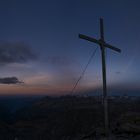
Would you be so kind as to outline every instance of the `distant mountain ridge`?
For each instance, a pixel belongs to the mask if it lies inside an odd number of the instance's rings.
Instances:
[[[5,140],[15,140],[15,136],[19,140],[60,140],[80,140],[80,138],[86,136],[90,133],[93,132],[92,138],[93,137],[97,136],[97,140],[102,135],[103,131],[103,112],[102,97],[100,96],[91,97],[69,96],[65,96],[61,97],[48,97],[40,98],[16,111],[12,113],[14,121],[10,122],[6,122],[0,121],[0,129],[4,130],[4,132],[0,134],[0,139]],[[129,98],[126,96],[122,97],[119,96],[115,97],[109,97],[109,114],[110,118],[111,130],[114,135],[125,135],[131,138],[131,135],[138,135],[140,131],[139,127],[140,119],[140,98]],[[133,132],[132,128],[136,128]],[[128,134],[132,134],[129,136]],[[95,134],[96,131],[96,136]]]

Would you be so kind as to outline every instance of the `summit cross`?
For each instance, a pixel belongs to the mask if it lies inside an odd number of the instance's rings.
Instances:
[[[104,121],[105,131],[106,135],[109,135],[109,125],[108,110],[108,98],[107,91],[106,76],[106,59],[105,52],[106,48],[108,48],[120,53],[121,51],[120,49],[113,46],[105,42],[104,37],[104,29],[103,20],[104,19],[100,18],[100,39],[96,39],[82,34],[79,34],[79,38],[92,42],[98,44],[101,50],[102,64],[102,71],[103,87],[103,97],[104,113]]]

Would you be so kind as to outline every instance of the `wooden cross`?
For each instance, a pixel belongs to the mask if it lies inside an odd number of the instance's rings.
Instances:
[[[100,39],[91,38],[91,37],[85,35],[79,34],[79,38],[95,43],[99,45],[101,50],[102,60],[102,69],[103,85],[103,96],[104,112],[104,118],[105,132],[107,136],[109,133],[109,126],[108,111],[108,98],[107,93],[106,78],[106,64],[105,53],[105,49],[108,48],[118,52],[121,52],[121,50],[105,42],[104,37],[104,31],[103,20],[104,19],[100,18]]]

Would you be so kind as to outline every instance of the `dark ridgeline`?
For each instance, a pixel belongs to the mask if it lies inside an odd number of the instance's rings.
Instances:
[[[103,124],[104,117],[103,110],[103,106],[101,102],[102,97],[98,96],[90,97],[77,97],[66,96],[62,97],[47,97],[35,102],[31,105],[17,111],[13,114],[14,118],[14,122],[8,122],[4,121],[0,122],[0,140],[15,140],[15,136],[19,140],[87,140],[90,138],[99,140],[104,134],[104,122]],[[109,102],[110,130],[114,136],[119,137],[128,137],[128,140],[133,140],[137,137],[140,137],[140,109],[139,111],[140,105],[140,98],[136,98],[130,97],[132,98],[121,97],[110,97]],[[116,140],[115,138],[112,140]]]
[[[104,114],[102,113],[103,107],[101,103],[102,97],[100,96],[93,96],[95,97],[89,96],[85,97],[67,96],[62,97],[57,97],[59,98],[51,97],[46,97],[39,100],[11,114],[7,112],[5,108],[0,105],[0,140],[15,140],[16,137],[19,140],[72,140],[80,140],[80,139],[84,140],[87,138],[92,137],[92,139],[96,137],[97,139],[100,138],[100,135],[104,135],[104,129],[103,131],[104,126],[103,122]],[[140,134],[140,101],[139,97],[136,98],[132,97],[127,98],[126,96],[122,97],[113,97],[113,96],[109,98],[109,103],[110,129],[115,136],[124,136],[133,139]],[[10,115],[12,116],[13,120],[11,120]]]
[[[84,39],[86,40],[97,44],[100,45],[101,52],[102,56],[102,69],[103,85],[103,96],[104,112],[104,119],[105,127],[106,135],[109,135],[109,125],[108,110],[108,100],[107,93],[106,78],[106,64],[105,53],[105,49],[108,48],[118,52],[121,52],[121,50],[117,48],[112,46],[112,45],[107,44],[104,39],[104,31],[103,20],[104,19],[100,18],[100,38],[99,40],[89,37],[85,35],[79,34],[79,38]]]

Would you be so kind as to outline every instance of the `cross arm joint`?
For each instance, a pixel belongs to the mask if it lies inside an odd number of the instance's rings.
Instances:
[[[79,38],[92,42],[97,44],[103,47],[106,47],[115,51],[120,52],[122,51],[120,49],[113,46],[107,43],[102,39],[97,40],[97,39],[91,37],[81,34],[79,34]]]

